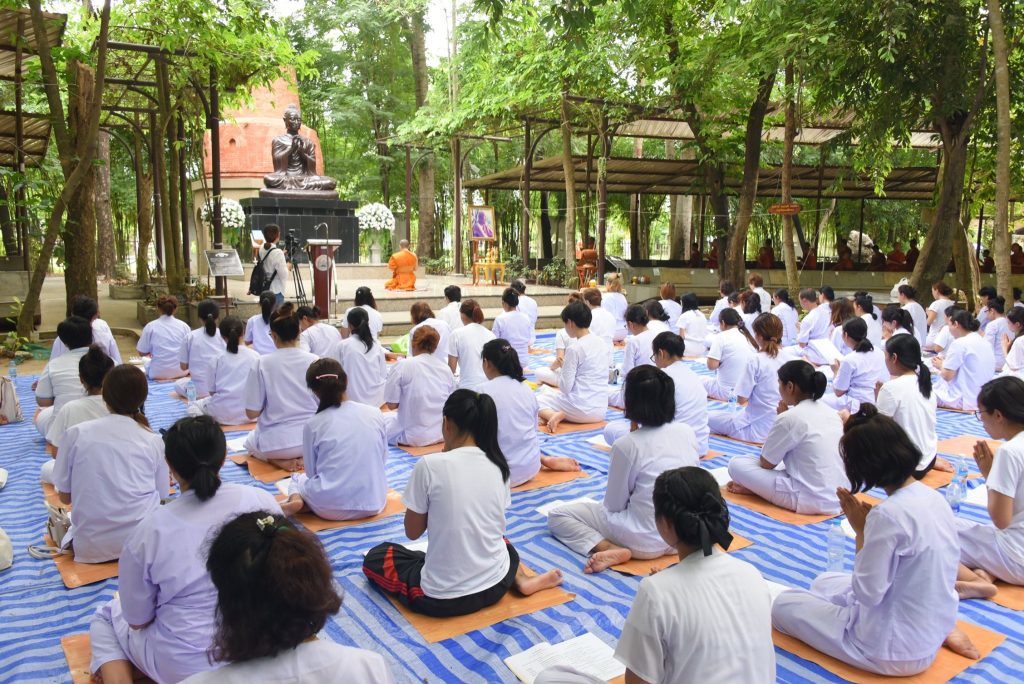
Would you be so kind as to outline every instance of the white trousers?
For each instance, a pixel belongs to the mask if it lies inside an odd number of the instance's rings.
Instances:
[[[549,531],[562,543],[580,555],[589,556],[594,548],[604,539],[616,545],[629,548],[619,540],[612,539],[602,513],[602,506],[598,503],[580,502],[559,507],[551,511],[548,517]],[[667,547],[665,549],[654,553],[631,550],[635,559],[653,559],[675,551]]]
[[[961,548],[961,562],[969,568],[985,570],[1000,580],[1015,585],[1024,585],[1024,564],[1020,560],[1006,554],[998,542],[1000,531],[993,524],[973,522],[959,517],[954,519]]]
[[[263,461],[268,462],[276,460],[289,460],[303,457],[301,444],[291,447],[276,450],[266,451],[259,450],[257,446],[257,428],[249,432],[245,439],[243,445],[247,452],[256,458]]]
[[[52,406],[42,408],[35,418],[35,426],[38,432],[45,438],[49,428],[52,423],[54,416],[54,407]]]

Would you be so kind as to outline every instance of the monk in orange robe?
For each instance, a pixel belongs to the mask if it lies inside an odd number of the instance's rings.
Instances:
[[[394,290],[411,291],[415,290],[416,270],[418,263],[416,255],[409,250],[409,241],[402,239],[399,244],[400,250],[391,256],[387,264],[394,276],[385,284],[385,289]]]

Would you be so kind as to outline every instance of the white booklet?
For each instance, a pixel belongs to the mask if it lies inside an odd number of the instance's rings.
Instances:
[[[605,439],[603,434],[599,434],[591,437],[586,440],[587,443],[601,450],[606,451],[610,451],[611,447],[607,443]]]
[[[613,649],[590,632],[555,645],[544,642],[503,660],[509,669],[525,684],[533,684],[536,678],[543,670],[556,665],[567,665],[584,674],[602,681],[607,681],[624,675],[626,666],[615,659]]]
[[[247,436],[244,436],[226,441],[227,453],[232,455],[248,452],[244,445]]]
[[[970,490],[966,495],[964,499],[964,503],[972,504],[986,509],[988,505],[988,490],[986,485],[982,484]]]
[[[838,360],[840,360],[844,357],[832,342],[826,339],[816,339],[808,342],[808,346],[812,348],[822,356],[830,364]]]
[[[725,487],[731,479],[728,473],[728,467],[719,467],[717,468],[709,469],[708,472],[713,476],[720,487]]]
[[[590,497],[581,497],[573,500],[556,500],[537,507],[537,512],[546,518],[554,508],[557,508],[566,505],[584,502],[595,503],[599,503]]]

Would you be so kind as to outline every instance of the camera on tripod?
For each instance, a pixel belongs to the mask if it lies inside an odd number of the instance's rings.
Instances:
[[[289,229],[286,234],[284,239],[285,247],[284,251],[287,261],[292,262],[296,262],[296,256],[302,256],[303,252],[299,238],[296,237],[294,229]]]

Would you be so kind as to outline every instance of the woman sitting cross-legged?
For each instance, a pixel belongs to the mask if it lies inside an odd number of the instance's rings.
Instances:
[[[181,378],[174,383],[174,390],[181,398],[187,398],[187,389],[189,382],[193,384],[197,397],[202,398],[209,396],[213,383],[214,369],[217,359],[225,353],[225,343],[218,328],[220,309],[216,302],[208,299],[200,302],[197,307],[197,312],[204,325],[189,332],[180,351],[179,360],[180,370],[188,372],[188,377]]]
[[[446,451],[425,456],[416,462],[402,498],[406,506],[405,531],[409,539],[417,539],[430,529],[427,552],[413,551],[394,543],[381,543],[370,550],[365,557],[363,571],[370,581],[416,612],[437,617],[465,615],[495,604],[512,588],[526,596],[562,583],[562,571],[553,570],[529,577],[520,566],[518,553],[506,537],[506,510],[511,503],[508,464],[498,444],[498,422],[494,401],[487,395],[461,389],[454,391],[444,404],[442,429]]]
[[[385,415],[388,432],[388,443],[416,446],[427,446],[443,441],[441,408],[457,384],[450,367],[433,353],[440,340],[440,335],[432,326],[426,325],[416,329],[410,340],[411,357],[399,361],[388,377],[385,388],[385,400],[392,411]]]
[[[940,378],[934,387],[939,407],[972,410],[976,408],[976,398],[982,386],[994,377],[994,354],[990,345],[978,332],[980,324],[967,310],[957,309],[948,314],[948,328],[953,340],[944,353],[944,358],[933,357],[933,365],[939,370]]]
[[[197,405],[201,412],[211,416],[223,425],[241,425],[248,421],[245,409],[245,390],[249,375],[260,357],[259,353],[240,343],[244,332],[244,325],[239,317],[227,316],[221,322],[219,327],[221,336],[226,346],[225,352],[219,356],[213,366],[210,396],[198,401]]]
[[[383,349],[373,334],[369,324],[370,320],[364,307],[352,307],[346,314],[348,336],[335,344],[328,354],[339,362],[348,376],[347,398],[379,409],[384,402],[384,396],[387,374],[387,365]]]
[[[347,520],[371,517],[381,512],[386,505],[387,483],[385,468],[388,453],[385,420],[379,409],[347,399],[347,376],[339,363],[331,358],[322,358],[312,363],[306,371],[306,384],[319,401],[317,412],[303,427],[303,455],[304,473],[293,475],[289,487],[289,499],[280,506],[289,516],[309,509],[321,518],[332,520]]]
[[[781,399],[778,416],[765,440],[760,456],[736,456],[728,464],[728,473],[732,480],[728,485],[729,491],[739,494],[754,494],[778,506],[802,514],[833,514],[839,511],[839,503],[835,495],[836,488],[848,485],[837,446],[842,433],[842,421],[834,410],[819,400],[825,391],[827,379],[805,360],[795,360],[783,364],[778,371],[778,386]]]
[[[609,351],[604,340],[589,331],[593,315],[587,305],[577,300],[567,305],[560,314],[567,334],[575,342],[567,347],[557,391],[546,391],[538,396],[540,421],[546,422],[549,430],[553,433],[562,421],[585,423],[600,421],[605,417],[608,398],[607,389],[608,383]]]
[[[771,608],[774,627],[826,654],[861,669],[886,676],[911,676],[929,669],[944,642],[959,654],[976,659],[979,655],[965,634],[955,627],[959,602],[954,586],[960,553],[956,535],[956,521],[941,494],[913,478],[922,455],[896,421],[877,413],[873,405],[865,404],[847,421],[840,449],[851,489],[840,487],[837,491],[843,511],[856,534],[856,556],[852,575],[832,572],[819,576],[808,589],[782,591]],[[854,493],[881,486],[889,496],[873,507],[856,499]]]
[[[715,377],[701,377],[708,398],[726,400],[735,392],[735,386],[751,361],[755,358],[757,344],[747,330],[739,313],[732,309],[725,309],[720,316],[720,332],[711,337],[707,354],[707,367],[715,372]]]
[[[698,464],[697,440],[693,429],[682,423],[672,422],[675,414],[674,382],[663,370],[645,364],[633,369],[627,377],[625,388],[625,417],[632,422],[632,432],[616,440],[610,456],[607,488],[603,503],[580,502],[556,508],[549,514],[548,525],[553,535],[575,552],[589,557],[584,569],[586,573],[600,572],[609,567],[635,558],[650,559],[671,553],[674,549],[665,543],[655,525],[652,496],[655,480],[665,470]]]
[[[834,373],[833,388],[834,394],[823,397],[823,402],[838,410],[854,412],[858,409],[861,403],[873,403],[875,399],[875,387],[877,382],[889,379],[881,349],[876,348],[868,338],[869,328],[863,317],[855,317],[843,323],[842,334],[843,345],[852,350],[833,363],[832,368]]]

